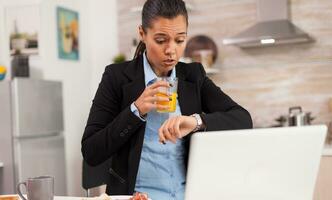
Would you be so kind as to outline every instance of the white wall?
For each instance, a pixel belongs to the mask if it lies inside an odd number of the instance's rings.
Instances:
[[[87,0],[83,2],[75,0],[0,0],[0,63],[9,66],[10,60],[8,46],[8,39],[6,30],[1,29],[5,26],[3,18],[4,14],[3,12],[4,8],[11,5],[15,6],[19,5],[40,4],[41,12],[41,23],[39,55],[31,57],[30,62],[31,78],[43,78],[49,80],[59,80],[63,82],[64,118],[65,129],[64,133],[65,137],[65,141],[67,168],[67,188],[68,195],[77,196],[81,196],[85,193],[81,187],[81,170],[82,158],[80,150],[81,146],[80,142],[84,129],[92,99],[99,82],[105,66],[111,62],[113,56],[118,53],[117,32],[117,17],[116,0]],[[56,7],[59,6],[79,11],[80,34],[79,38],[80,52],[80,61],[73,61],[59,60],[57,54]]]
[[[94,95],[102,76],[105,66],[111,63],[114,56],[119,52],[118,47],[118,34],[116,0],[89,0],[90,14],[89,20],[90,22],[90,31],[89,29],[91,47],[93,48],[90,56],[92,65],[91,80],[91,87],[92,95]]]
[[[64,111],[65,127],[65,140],[67,168],[67,182],[68,194],[73,195],[83,195],[81,187],[81,169],[82,161],[80,150],[80,141],[84,128],[89,107],[90,89],[91,80],[90,75],[92,70],[90,67],[89,51],[88,24],[88,11],[86,5],[74,0],[67,0],[49,1],[45,0],[42,4],[42,27],[40,47],[40,51],[44,53],[42,56],[43,62],[44,79],[49,79],[62,80],[63,84]],[[80,12],[79,19],[80,33],[79,37],[80,53],[80,59],[78,62],[74,61],[60,60],[58,59],[57,48],[56,13],[56,7],[60,6]]]

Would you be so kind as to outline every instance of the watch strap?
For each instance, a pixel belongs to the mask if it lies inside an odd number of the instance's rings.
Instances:
[[[191,132],[196,132],[200,130],[201,130],[202,125],[203,123],[200,115],[195,113],[195,114],[190,115],[195,118],[197,123],[197,124],[193,131]]]

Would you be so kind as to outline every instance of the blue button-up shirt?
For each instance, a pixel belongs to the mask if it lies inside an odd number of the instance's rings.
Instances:
[[[135,187],[135,191],[147,193],[152,200],[184,200],[184,195],[186,174],[185,161],[185,151],[184,144],[182,139],[177,140],[176,144],[168,142],[164,145],[159,142],[158,130],[165,120],[172,116],[181,115],[180,106],[177,100],[176,111],[173,113],[159,113],[155,111],[152,111],[147,114],[146,121],[146,125],[143,145]],[[145,85],[149,85],[149,83],[157,77],[153,71],[144,53],[143,55],[144,63]],[[174,67],[170,76],[172,77],[176,77],[176,72]]]

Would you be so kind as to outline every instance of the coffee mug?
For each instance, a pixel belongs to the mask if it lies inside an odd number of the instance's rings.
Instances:
[[[27,196],[28,200],[53,200],[54,196],[54,178],[50,176],[39,176],[41,177],[29,178],[24,182],[22,182],[18,183],[17,187],[17,191],[19,195],[23,200],[27,200],[22,194],[20,187],[21,185],[25,185],[27,192]]]

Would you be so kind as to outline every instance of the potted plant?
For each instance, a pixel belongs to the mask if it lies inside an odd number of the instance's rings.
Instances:
[[[116,63],[121,63],[126,61],[126,56],[123,54],[121,53],[117,55],[113,58],[113,62]]]
[[[27,44],[27,40],[25,36],[25,34],[19,33],[16,33],[12,34],[10,38],[11,40],[11,45],[12,49],[17,50],[21,50],[25,48]]]

